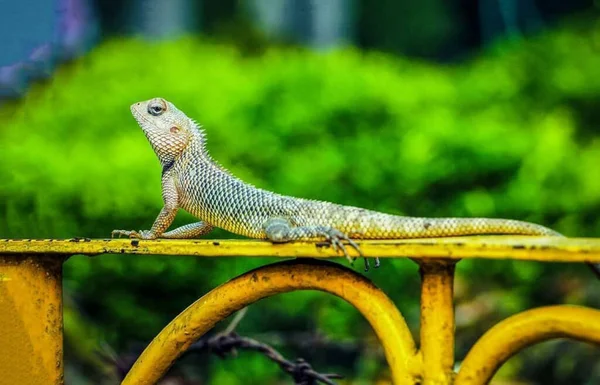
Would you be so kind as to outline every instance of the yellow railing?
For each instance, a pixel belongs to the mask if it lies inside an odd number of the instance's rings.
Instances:
[[[419,264],[422,278],[420,344],[418,349],[400,312],[387,296],[362,275],[343,265],[311,259],[299,259],[275,263],[246,273],[214,289],[186,309],[161,331],[141,355],[122,384],[154,384],[189,346],[222,319],[257,300],[281,293],[297,290],[319,290],[341,297],[357,308],[370,323],[381,342],[395,384],[449,385],[486,384],[507,359],[525,347],[547,339],[563,337],[600,344],[600,310],[564,305],[532,309],[513,316],[499,323],[481,337],[464,359],[458,372],[454,372],[454,316],[453,293],[454,266],[460,259],[473,258],[527,260],[546,262],[600,262],[600,239],[495,236],[393,241],[365,241],[359,243],[365,255],[372,257],[409,257]],[[151,241],[118,239],[110,240],[71,239],[67,240],[0,240],[0,384],[63,384],[62,325],[62,264],[69,256],[77,254],[94,255],[107,253],[179,255],[206,257],[241,256],[253,257],[258,256],[330,258],[338,256],[327,245],[311,243],[275,244],[259,241],[207,240],[159,240]]]

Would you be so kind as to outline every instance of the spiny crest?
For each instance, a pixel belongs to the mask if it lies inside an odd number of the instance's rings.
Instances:
[[[216,160],[212,157],[208,150],[206,145],[207,139],[206,131],[194,118],[187,117],[192,126],[192,129],[196,130],[199,140],[198,145],[199,143],[199,150],[203,157],[204,157],[212,164],[219,169],[228,174],[232,175],[230,171]]]
[[[199,139],[200,148],[202,152],[208,155],[208,152],[206,147],[206,143],[207,139],[206,132],[203,128],[195,119],[187,117],[189,121],[191,126],[190,128],[193,132]]]

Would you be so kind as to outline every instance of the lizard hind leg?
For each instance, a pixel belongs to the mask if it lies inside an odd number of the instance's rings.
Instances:
[[[342,241],[344,241],[358,252],[360,256],[363,256],[362,252],[358,245],[344,233],[334,228],[325,226],[305,226],[295,227],[287,220],[283,218],[273,218],[266,221],[263,227],[266,237],[271,241],[275,243],[280,243],[298,240],[305,240],[324,239],[331,244],[335,251],[340,251],[352,265],[355,259],[349,255],[348,250]],[[365,270],[369,271],[369,261],[365,257]],[[379,259],[376,259],[375,267],[379,267]]]

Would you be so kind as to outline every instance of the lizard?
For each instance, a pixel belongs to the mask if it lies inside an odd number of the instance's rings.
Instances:
[[[201,126],[170,102],[160,97],[132,104],[130,108],[132,114],[150,143],[162,166],[162,196],[164,204],[150,230],[114,230],[111,235],[143,239],[170,238],[194,238],[209,233],[215,226],[239,235],[278,243],[302,240],[316,240],[328,242],[336,252],[340,252],[352,263],[347,247],[352,247],[362,256],[361,250],[354,239],[394,239],[444,237],[470,235],[499,234],[550,236],[563,236],[552,229],[533,223],[510,219],[480,218],[433,218],[401,216],[383,213],[362,208],[282,195],[256,187],[238,178],[212,158],[207,149],[205,132]],[[167,231],[180,207],[201,220]],[[592,266],[600,278],[600,264]],[[369,261],[365,258],[365,269],[369,270]],[[375,259],[375,267],[379,266],[379,260]]]

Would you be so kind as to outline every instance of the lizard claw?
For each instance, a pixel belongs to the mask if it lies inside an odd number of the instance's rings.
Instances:
[[[333,237],[328,234],[325,234],[326,239],[331,245],[335,252],[337,253],[339,248],[338,245],[338,241]],[[344,255],[346,255],[346,251],[345,253],[343,249]]]
[[[327,240],[329,241],[333,248],[336,253],[340,250],[341,250],[342,254],[347,257],[352,264],[353,260],[349,255],[348,251],[345,246],[341,241],[339,236],[332,235],[328,234],[330,235],[327,235]]]
[[[359,246],[351,239],[347,235],[336,229],[326,229],[322,234],[331,245],[335,252],[336,251],[341,250],[342,254],[346,257],[350,264],[353,265],[356,258],[349,255],[346,245],[341,241],[345,241],[353,248],[358,252],[360,256],[364,258],[363,254]],[[369,270],[370,266],[369,262],[367,258],[365,258],[365,271]],[[379,265],[379,259],[376,259],[376,267],[380,266]]]
[[[347,259],[352,266],[357,258],[350,256],[346,247],[342,241],[345,241],[353,248],[358,252],[360,256],[364,258],[365,267],[365,271],[369,271],[370,267],[370,263],[368,258],[365,258],[358,244],[348,237],[347,235],[336,229],[331,228],[331,229],[324,230],[322,234],[331,245],[334,251],[338,252],[339,249]],[[374,267],[376,268],[380,267],[380,262],[379,258],[375,258],[375,263]]]

